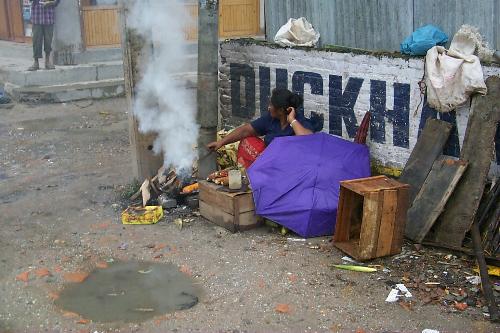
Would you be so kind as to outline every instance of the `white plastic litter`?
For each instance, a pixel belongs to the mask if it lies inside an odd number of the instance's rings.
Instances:
[[[460,30],[454,37],[448,51],[443,46],[436,46],[430,49],[427,53],[425,61],[425,81],[427,88],[427,100],[430,106],[440,112],[449,112],[453,110],[457,107],[467,102],[473,93],[486,94],[487,90],[480,61],[478,57],[474,55],[477,46],[475,40]]]
[[[343,261],[344,261],[356,264],[360,264],[359,262],[348,256],[344,256],[340,259]]]
[[[320,34],[316,31],[315,31],[311,23],[310,23],[303,17],[296,19],[290,18],[287,23],[280,28],[275,37],[274,40],[277,44],[284,46],[300,46],[313,47],[319,42]]]
[[[469,276],[467,277],[466,278],[467,282],[468,282],[473,285],[479,285],[481,283],[481,279],[480,276]]]
[[[404,284],[396,284],[395,288],[391,289],[391,290],[385,301],[391,303],[396,302],[401,297],[411,298],[413,296]]]
[[[436,330],[430,329],[425,329],[420,333],[439,333],[441,332]]]

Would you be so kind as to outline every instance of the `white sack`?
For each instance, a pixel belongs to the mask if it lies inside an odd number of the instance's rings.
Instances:
[[[277,44],[284,46],[302,46],[313,47],[319,42],[320,34],[314,30],[313,26],[303,17],[300,17],[302,18],[296,19],[290,18],[287,23],[280,28],[275,37],[274,40]]]
[[[467,102],[473,93],[486,94],[487,90],[480,61],[478,57],[473,54],[476,47],[473,41],[457,34],[454,38],[448,50],[441,46],[436,46],[430,49],[427,53],[425,61],[425,81],[427,88],[427,100],[430,106],[440,112],[449,112],[453,110],[458,106]]]

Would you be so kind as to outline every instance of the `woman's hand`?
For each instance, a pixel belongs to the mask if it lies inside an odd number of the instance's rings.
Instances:
[[[287,121],[290,125],[295,119],[296,121],[296,113],[295,108],[291,107],[290,106],[287,110],[287,112],[289,112],[287,116]]]
[[[222,146],[221,142],[215,141],[210,143],[206,146],[207,149],[211,151],[215,151],[219,150]]]

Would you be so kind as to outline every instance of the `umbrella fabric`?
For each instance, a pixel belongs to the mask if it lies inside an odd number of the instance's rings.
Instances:
[[[275,138],[262,154],[252,165],[248,170],[248,175],[252,189],[257,215],[262,216],[290,229],[304,237],[314,237],[333,234],[335,225],[340,186],[340,181],[368,177],[370,176],[370,168],[369,149],[364,145],[358,144],[323,133],[304,136],[292,136]]]

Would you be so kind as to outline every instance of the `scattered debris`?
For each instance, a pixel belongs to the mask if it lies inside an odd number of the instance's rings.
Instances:
[[[21,273],[14,278],[18,281],[27,282],[29,281],[29,276],[30,272],[28,271]]]
[[[462,303],[456,302],[454,306],[454,308],[460,311],[465,311],[468,307],[467,303]]]
[[[287,304],[277,304],[275,308],[275,311],[279,313],[286,314],[290,313],[290,306]]]
[[[479,285],[481,282],[481,277],[479,276],[467,276],[466,278],[467,282],[473,285]]]
[[[128,248],[128,243],[121,243],[118,247],[119,250],[127,250]]]
[[[159,195],[157,201],[158,199],[158,204],[164,209],[171,209],[177,207],[178,204],[176,199],[171,198],[166,194],[162,193],[164,194]]]
[[[184,222],[182,218],[176,218],[178,219],[174,219],[173,223],[182,230],[183,226],[184,226]]]
[[[63,276],[65,281],[73,283],[80,283],[84,281],[88,277],[88,273],[80,272],[74,272],[70,273],[65,273]]]
[[[377,269],[372,267],[361,266],[351,265],[332,265],[331,267],[337,268],[340,269],[353,271],[362,272],[377,272]]]
[[[412,298],[412,294],[409,291],[404,284],[396,284],[395,288],[391,289],[391,290],[385,301],[386,302],[392,303],[397,301],[402,297],[408,298]]]
[[[102,262],[98,262],[96,265],[96,268],[103,269],[109,268],[107,267],[109,266],[107,262],[101,261]]]
[[[308,240],[304,238],[299,238],[289,237],[287,239],[288,242],[305,242]]]
[[[40,268],[36,270],[34,272],[37,277],[44,277],[51,276],[51,275],[50,271],[46,268]]]
[[[190,185],[189,185],[183,188],[181,193],[184,194],[190,194],[194,192],[199,190],[199,183],[195,183]]]

